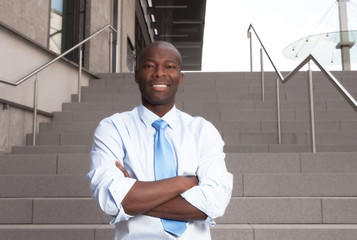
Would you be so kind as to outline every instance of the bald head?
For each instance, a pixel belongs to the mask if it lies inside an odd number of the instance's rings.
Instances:
[[[177,56],[176,57],[177,61],[179,64],[180,69],[182,65],[182,58],[180,53],[174,45],[168,42],[164,41],[155,41],[144,48],[141,54],[139,56],[137,69],[140,66],[144,58],[145,59],[150,58],[150,54],[157,49],[164,50],[172,53]]]

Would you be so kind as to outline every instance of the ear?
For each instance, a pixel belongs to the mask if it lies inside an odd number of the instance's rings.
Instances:
[[[179,85],[180,87],[183,81],[184,75],[185,74],[181,72],[180,74],[179,81]]]
[[[135,81],[138,85],[139,84],[138,75],[138,73],[139,75],[138,70],[135,70]]]

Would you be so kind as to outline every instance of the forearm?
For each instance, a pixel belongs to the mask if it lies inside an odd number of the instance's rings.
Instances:
[[[157,207],[170,200],[178,196],[183,192],[191,188],[196,185],[198,181],[196,177],[187,177],[180,176],[171,178],[158,181],[146,182],[136,181],[123,200],[122,205],[126,213],[130,215],[136,215],[145,213],[152,209]]]
[[[180,196],[178,196],[148,211],[143,214],[154,217],[185,221],[204,220],[207,218],[207,215],[192,205],[183,198]]]

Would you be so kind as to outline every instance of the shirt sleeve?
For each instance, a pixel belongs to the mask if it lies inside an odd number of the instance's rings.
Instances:
[[[124,165],[123,161],[125,150],[119,133],[112,121],[108,118],[101,122],[95,131],[92,148],[90,155],[91,159],[90,170],[86,177],[90,184],[90,191],[92,196],[97,202],[101,209],[108,215],[114,217],[113,223],[129,219],[131,216],[126,214],[121,204],[122,201],[136,180],[132,178],[124,177],[124,174],[115,166],[115,161],[119,161],[123,165]]]
[[[200,158],[197,172],[197,176],[199,180],[199,185],[188,190],[181,194],[184,199],[207,215],[210,222],[214,224],[213,219],[224,215],[225,210],[229,203],[231,197],[233,184],[233,175],[227,171],[224,159],[226,154],[223,151],[224,143],[219,133],[211,123],[207,122],[201,130],[199,141],[199,156]]]

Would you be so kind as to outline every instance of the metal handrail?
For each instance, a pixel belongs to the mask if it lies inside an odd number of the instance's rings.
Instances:
[[[63,57],[75,49],[81,46],[85,43],[87,42],[100,33],[108,28],[115,32],[117,32],[112,26],[108,24],[97,31],[91,35],[63,53],[52,60],[46,63],[33,71],[15,82],[12,82],[5,80],[0,79],[0,82],[3,83],[14,86],[17,86],[36,74],[38,73],[49,66]]]
[[[314,98],[313,93],[312,72],[310,68],[310,61],[313,61],[320,70],[342,95],[357,112],[357,102],[347,90],[343,86],[333,75],[332,73],[322,66],[320,62],[311,54],[304,59],[299,65],[284,77],[283,77],[282,73],[278,70],[272,59],[268,53],[252,24],[249,25],[248,32],[248,38],[250,38],[250,45],[251,52],[250,56],[251,70],[252,72],[252,52],[251,29],[253,31],[274,69],[274,70],[277,75],[277,80],[276,84],[277,92],[277,100],[278,132],[278,143],[281,144],[281,131],[280,127],[281,125],[281,121],[279,89],[279,82],[284,83],[294,76],[301,68],[308,64],[309,68],[308,70],[309,86],[310,112],[312,149],[313,152],[316,152],[315,126],[314,108],[314,104],[313,100]],[[261,89],[264,89],[263,85]],[[262,58],[261,63],[262,65]]]
[[[51,65],[63,57],[77,48],[79,48],[79,52],[78,75],[78,102],[82,101],[81,100],[81,89],[82,67],[82,45],[90,40],[99,34],[103,31],[109,28],[111,30],[109,38],[110,40],[110,54],[109,52],[110,59],[110,63],[109,69],[112,70],[112,64],[111,60],[112,54],[112,32],[118,32],[112,26],[108,24],[86,38],[79,43],[74,46],[52,60],[46,63],[25,76],[15,82],[0,79],[0,83],[8,84],[15,87],[19,85],[29,79],[33,76],[36,76],[36,79],[34,81],[34,90],[33,113],[33,122],[32,135],[33,133],[32,145],[35,146],[36,142],[37,123],[38,101],[38,83],[37,74]]]

